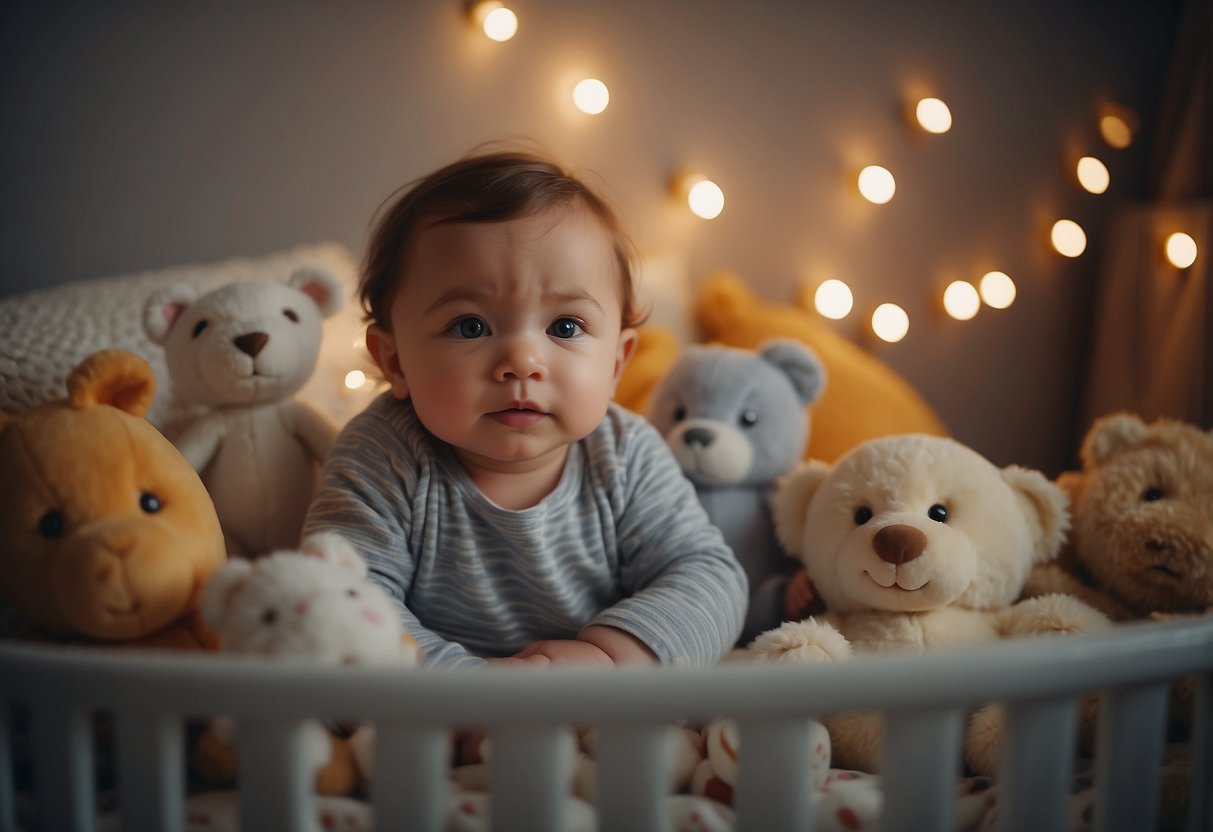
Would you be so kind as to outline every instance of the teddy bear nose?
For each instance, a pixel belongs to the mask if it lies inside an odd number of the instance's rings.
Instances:
[[[268,342],[269,338],[268,334],[261,332],[252,332],[236,337],[233,341],[237,348],[251,357],[256,357]]]
[[[879,530],[874,537],[874,547],[881,560],[897,565],[913,560],[921,555],[926,548],[927,538],[923,532],[912,526],[899,524],[887,526]]]
[[[690,428],[683,433],[683,440],[686,445],[691,446],[697,445],[701,447],[707,447],[714,441],[715,435],[711,430],[704,428]]]

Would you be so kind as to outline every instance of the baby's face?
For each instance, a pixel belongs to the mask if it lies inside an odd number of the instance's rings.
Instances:
[[[532,470],[546,462],[563,463],[567,445],[589,434],[602,419],[636,335],[621,328],[620,274],[609,232],[584,208],[555,206],[536,215],[492,223],[451,223],[427,227],[414,240],[391,311],[391,334],[372,327],[369,336],[378,341],[379,361],[397,398],[410,398],[421,421],[432,434],[453,446],[465,465],[504,472]]]

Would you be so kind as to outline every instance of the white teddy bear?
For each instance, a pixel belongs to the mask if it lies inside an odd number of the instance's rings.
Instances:
[[[1071,596],[1053,595],[1016,603],[1033,564],[1056,557],[1069,522],[1065,493],[1038,472],[1016,466],[1000,469],[973,450],[951,439],[915,434],[868,440],[839,459],[833,468],[812,462],[782,482],[774,502],[777,533],[787,550],[801,558],[828,612],[822,616],[789,623],[761,635],[750,648],[758,659],[818,662],[845,660],[852,652],[881,652],[931,649],[1035,634],[1096,632],[1111,626],[1105,616]],[[877,772],[882,752],[878,721],[870,714],[843,714],[827,719],[836,763],[845,768]],[[995,711],[979,711],[970,727],[966,759],[978,774],[993,774],[997,767],[999,720]]]
[[[328,417],[292,397],[313,375],[321,342],[323,318],[336,314],[343,302],[341,281],[327,271],[307,267],[294,272],[286,283],[237,282],[201,295],[190,285],[175,286],[150,295],[143,310],[143,325],[150,339],[162,345],[175,397],[205,409],[174,438],[174,444],[201,475],[213,499],[231,556],[254,557],[272,550],[296,546],[321,464],[335,440],[337,428]]]
[[[221,650],[334,665],[392,665],[410,668],[418,664],[419,652],[414,638],[404,630],[399,612],[385,590],[367,578],[367,565],[348,541],[335,533],[319,533],[304,539],[301,551],[278,551],[256,560],[231,559],[207,582],[200,596],[200,613],[207,624],[219,635]],[[309,732],[307,758],[319,767],[315,786],[321,794],[349,794],[360,779],[351,745],[369,726],[361,726],[349,741],[323,731],[317,723]],[[205,780],[219,783],[228,782],[235,776],[234,727],[227,718],[217,718],[200,743],[194,759]]]

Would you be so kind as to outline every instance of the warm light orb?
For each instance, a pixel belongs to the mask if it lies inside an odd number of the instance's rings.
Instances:
[[[981,302],[977,289],[971,283],[961,280],[951,282],[946,288],[943,297],[944,308],[948,315],[956,320],[965,321],[972,319],[980,309]]]
[[[909,324],[908,314],[899,306],[891,303],[882,303],[874,310],[871,320],[871,325],[874,333],[884,341],[892,343],[902,340],[908,332]]]
[[[1125,120],[1117,115],[1109,114],[1103,116],[1100,120],[1100,131],[1105,141],[1114,148],[1119,149],[1127,148],[1131,144],[1132,138],[1132,130]]]
[[[1198,253],[1197,244],[1191,236],[1182,232],[1175,232],[1168,236],[1165,246],[1167,258],[1171,264],[1181,269],[1189,268],[1195,261]]]
[[[687,202],[690,209],[695,215],[703,219],[714,219],[722,212],[724,205],[724,194],[720,187],[714,182],[705,178],[700,178],[691,185],[687,193]]]
[[[891,200],[895,192],[895,181],[891,172],[885,168],[874,165],[863,168],[858,177],[858,187],[860,192],[866,199],[875,204],[885,204]]]
[[[1054,247],[1059,253],[1067,257],[1075,258],[1081,255],[1085,250],[1087,242],[1085,233],[1079,224],[1069,219],[1063,219],[1058,221],[1053,225],[1051,233],[1051,240]]]
[[[979,282],[979,289],[982,301],[992,308],[999,309],[1004,309],[1012,305],[1016,297],[1017,291],[1014,281],[1006,274],[1000,271],[991,271],[982,276]]]
[[[590,115],[597,115],[605,110],[609,102],[609,91],[607,87],[602,81],[592,78],[586,78],[575,85],[573,92],[573,99],[576,107],[583,112]]]
[[[1105,165],[1096,157],[1084,156],[1077,162],[1077,176],[1082,187],[1092,194],[1103,194],[1107,189],[1110,182],[1110,175]]]
[[[347,373],[344,379],[345,387],[351,390],[355,390],[360,388],[365,385],[367,378],[364,372],[359,370],[354,370]]]
[[[518,23],[516,13],[498,0],[485,0],[473,6],[473,17],[483,30],[486,36],[495,41],[502,42],[510,40],[517,33]]]
[[[945,102],[937,98],[924,98],[917,102],[915,113],[917,120],[924,130],[936,134],[946,133],[952,125],[952,117],[949,109]]]
[[[817,289],[814,295],[814,306],[818,313],[827,318],[834,320],[844,319],[850,312],[853,306],[853,294],[845,282],[835,279],[830,279],[823,282]]]

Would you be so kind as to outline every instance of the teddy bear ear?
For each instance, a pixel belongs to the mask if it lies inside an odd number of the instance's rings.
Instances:
[[[1069,500],[1066,492],[1038,471],[1013,465],[1000,470],[1002,478],[1022,500],[1028,522],[1032,529],[1035,546],[1035,562],[1045,561],[1057,556],[1070,525]]]
[[[315,302],[323,317],[328,318],[340,310],[343,304],[343,287],[340,281],[331,271],[315,266],[306,266],[295,270],[288,279],[288,284],[306,294]]]
[[[1083,442],[1081,453],[1084,467],[1094,467],[1104,464],[1114,455],[1125,449],[1139,444],[1148,434],[1149,428],[1138,416],[1128,413],[1118,413],[1096,420]]]
[[[138,417],[145,417],[155,396],[155,377],[147,362],[135,354],[122,350],[104,350],[91,354],[73,370],[67,379],[68,403],[73,409],[83,409],[99,405],[110,405]]]
[[[182,284],[158,291],[149,296],[144,305],[142,317],[142,321],[145,332],[154,343],[163,344],[172,328],[182,313],[197,297],[197,291],[189,285]]]
[[[776,536],[785,551],[794,556],[798,555],[803,543],[803,537],[809,503],[819,487],[829,475],[831,468],[818,460],[812,460],[778,480],[773,502],[773,517]]]
[[[802,404],[807,406],[818,398],[826,382],[826,372],[824,366],[815,353],[801,342],[789,339],[777,339],[765,342],[760,346],[759,351],[762,358],[779,369],[787,376]]]
[[[216,631],[222,630],[227,620],[233,594],[249,580],[255,568],[250,561],[240,558],[232,558],[211,575],[201,592],[199,598],[199,612],[206,624]]]
[[[361,577],[366,577],[368,570],[366,562],[346,537],[334,532],[317,532],[304,539],[300,548],[307,554],[325,561]]]

